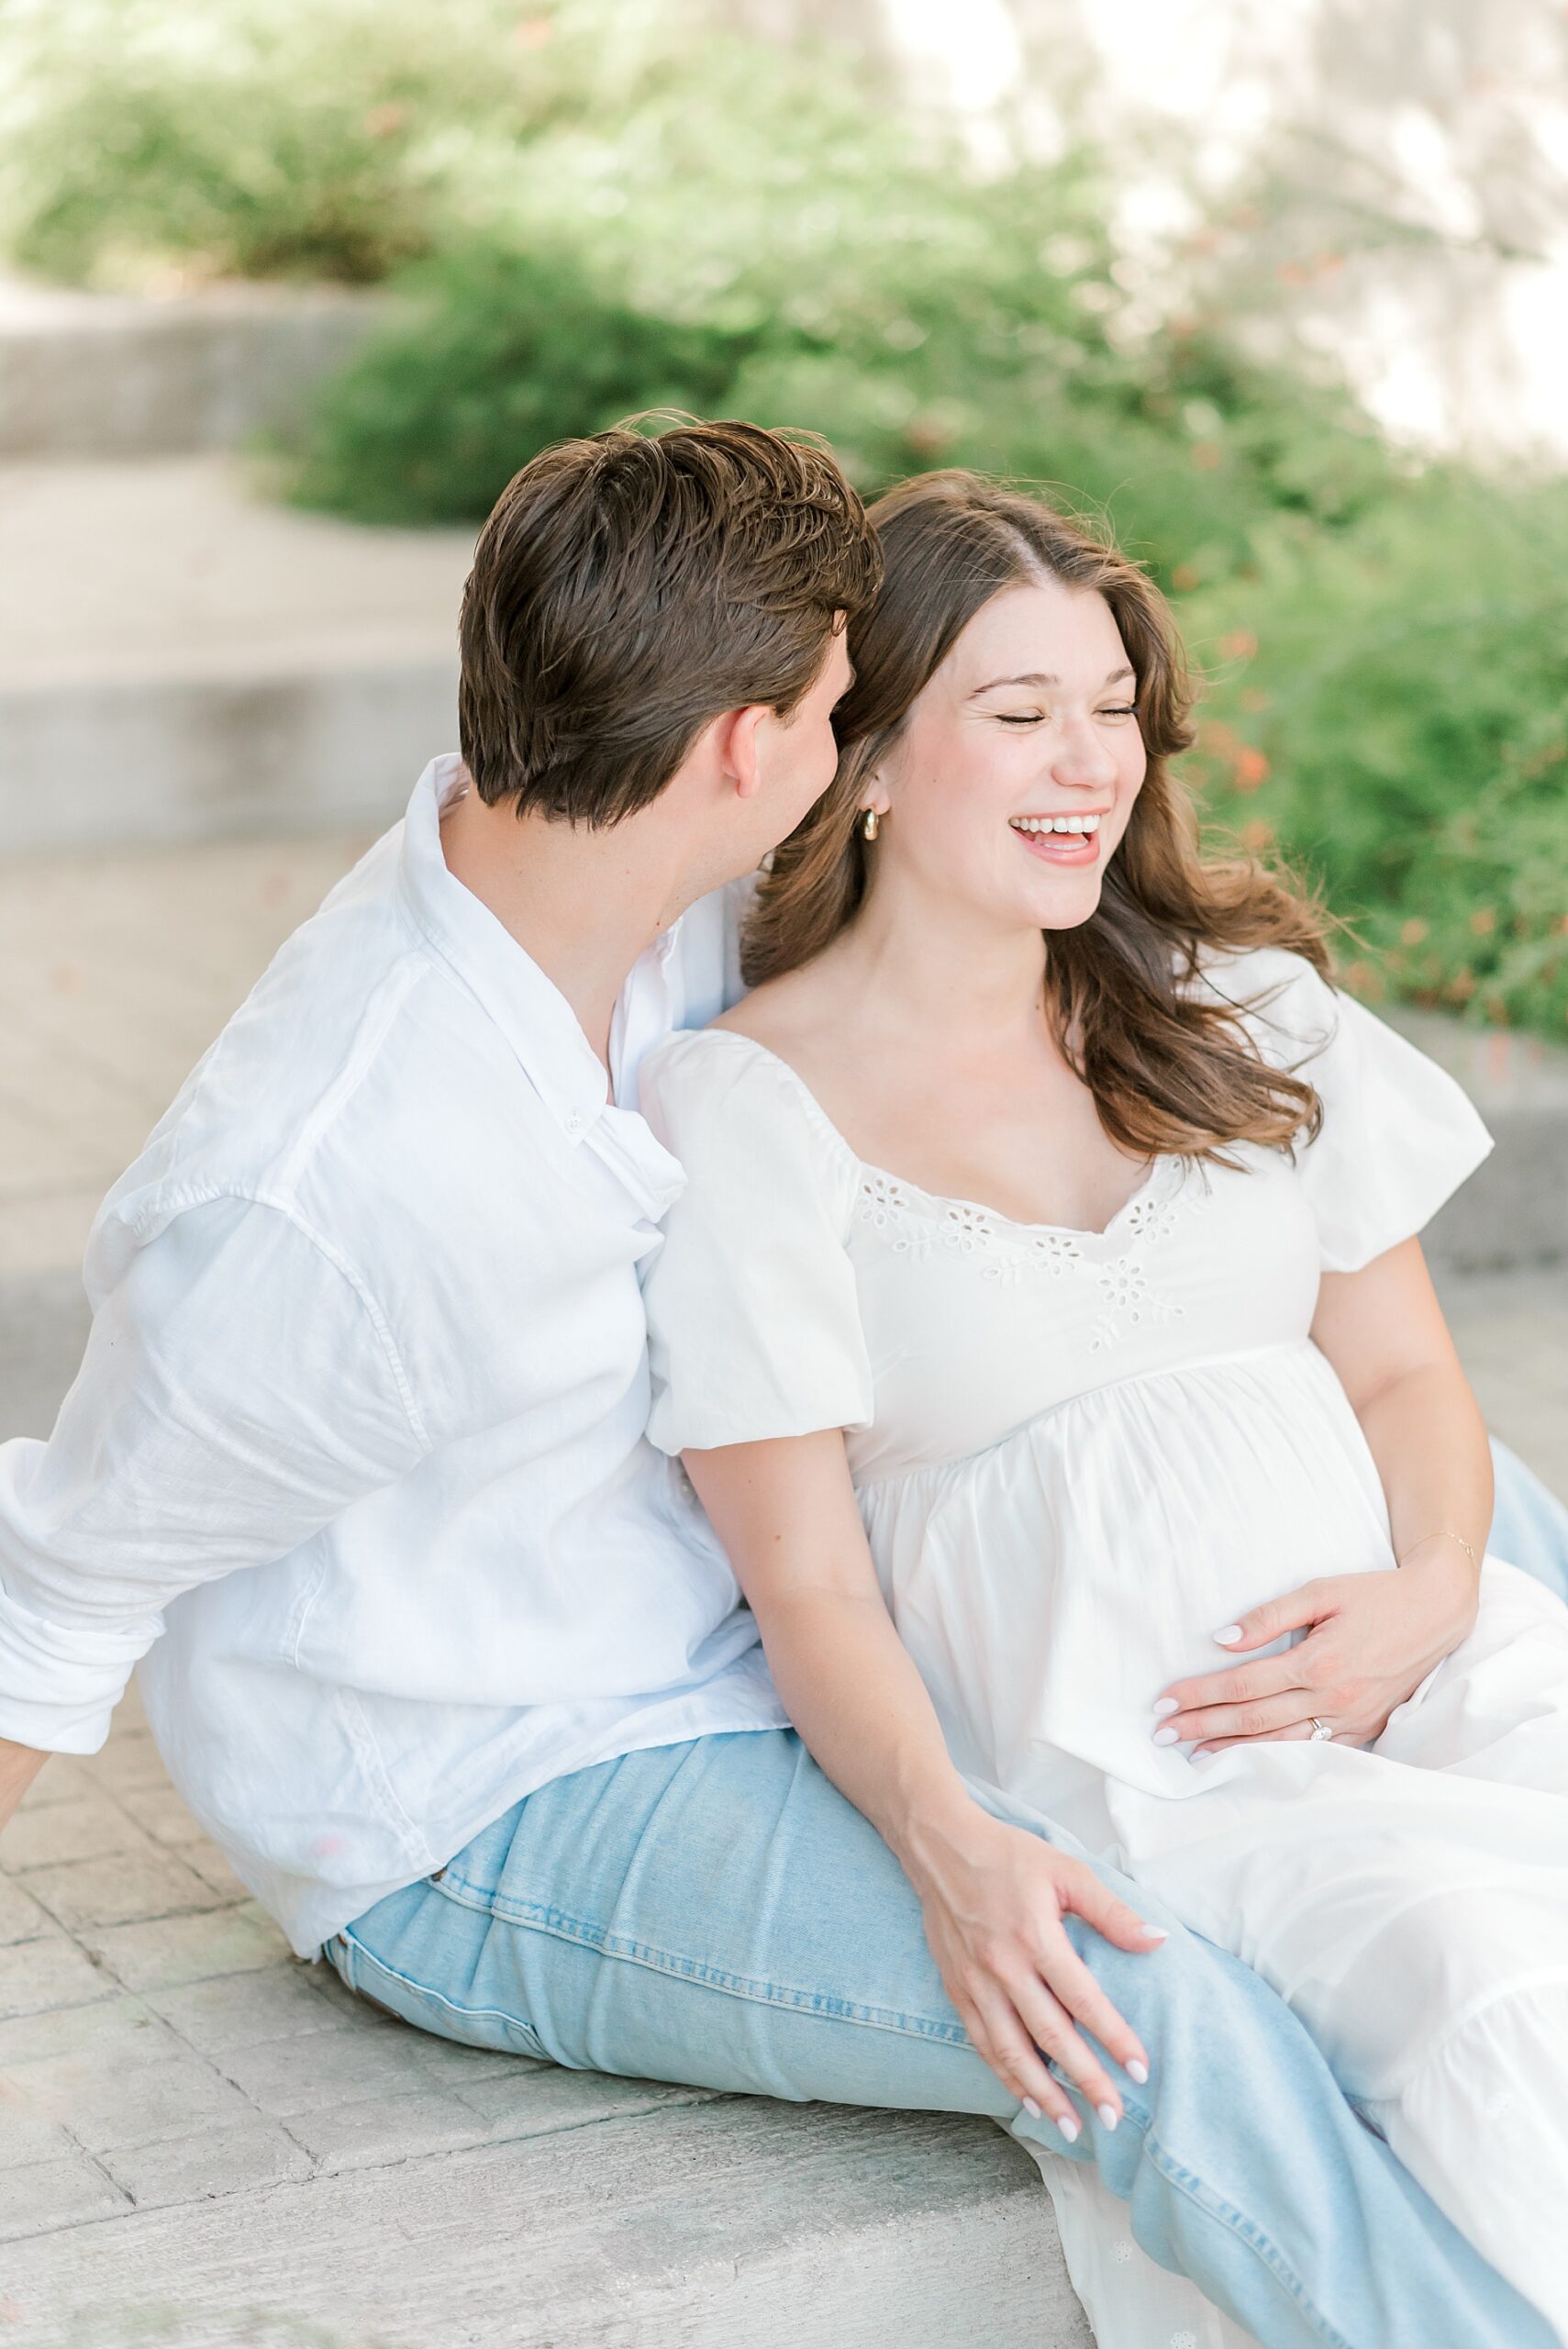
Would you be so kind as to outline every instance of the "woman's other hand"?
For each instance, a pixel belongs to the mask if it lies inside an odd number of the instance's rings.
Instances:
[[[1476,1577],[1458,1546],[1435,1542],[1400,1569],[1318,1578],[1223,1627],[1215,1636],[1234,1655],[1266,1646],[1289,1631],[1305,1628],[1307,1636],[1284,1652],[1224,1671],[1170,1684],[1155,1711],[1154,1734],[1162,1744],[1196,1741],[1193,1758],[1240,1743],[1310,1738],[1314,1718],[1328,1723],[1337,1742],[1364,1746],[1381,1734],[1391,1714],[1467,1634],[1476,1613]]]
[[[1120,2095],[1096,2052],[1081,2033],[1087,2032],[1138,2082],[1149,2078],[1148,2053],[1073,1949],[1062,1920],[1075,1913],[1121,1950],[1148,1954],[1167,1937],[1162,1929],[1149,1925],[1104,1885],[1090,1865],[969,1803],[947,1818],[926,1818],[903,1857],[920,1898],[927,1938],[946,1988],[977,2052],[1007,2088],[1034,2113],[1047,2113],[1071,2143],[1079,2133],[1078,2117],[1046,2059],[1058,2063],[1107,2127],[1114,2127],[1122,2110]]]

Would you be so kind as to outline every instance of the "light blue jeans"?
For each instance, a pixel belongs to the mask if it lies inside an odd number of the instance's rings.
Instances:
[[[380,1901],[327,1949],[348,1985],[418,2026],[452,2039],[592,2069],[784,2099],[975,2112],[1065,2152],[1051,2123],[1031,2121],[973,2051],[929,1954],[914,1890],[880,1837],[823,1776],[792,1731],[721,1735],[631,1754],[547,1785],[493,1822],[439,1873]],[[1155,1955],[1124,1954],[1072,1919],[1073,1943],[1151,2054],[1148,2086],[1118,2074],[1127,2118],[1112,2133],[1078,2100],[1084,2127],[1072,2157],[1096,2161],[1153,2258],[1186,2275],[1270,2349],[1555,2349],[1551,2330],[1469,2247],[1351,2107],[1302,2025],[1251,1970],[1152,1908],[1141,1891],[1101,1869],[1140,1912],[1173,1928]],[[1499,1510],[1490,1546],[1568,1593],[1568,1516],[1512,1457],[1498,1453]],[[1035,1813],[995,1801],[993,1808],[1067,1848],[1077,1848]]]

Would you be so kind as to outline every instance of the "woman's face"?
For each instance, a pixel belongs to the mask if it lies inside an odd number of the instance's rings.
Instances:
[[[873,874],[903,873],[942,896],[961,897],[1001,924],[1048,930],[1075,927],[1095,912],[1106,864],[1125,831],[1147,764],[1136,711],[1134,674],[1112,612],[1100,594],[1048,581],[1003,589],[974,615],[910,709],[905,726],[862,794],[864,804],[885,804],[889,817],[872,852]]]

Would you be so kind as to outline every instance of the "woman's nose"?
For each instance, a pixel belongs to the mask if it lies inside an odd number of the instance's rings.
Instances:
[[[1051,762],[1052,779],[1065,786],[1102,789],[1115,779],[1118,770],[1114,756],[1095,728],[1086,720],[1075,723],[1069,721],[1062,730]]]

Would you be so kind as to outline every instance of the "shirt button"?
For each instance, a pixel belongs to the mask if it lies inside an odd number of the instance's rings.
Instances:
[[[583,1129],[585,1121],[583,1112],[574,1110],[569,1113],[565,1120],[567,1130],[574,1134],[579,1133]]]

